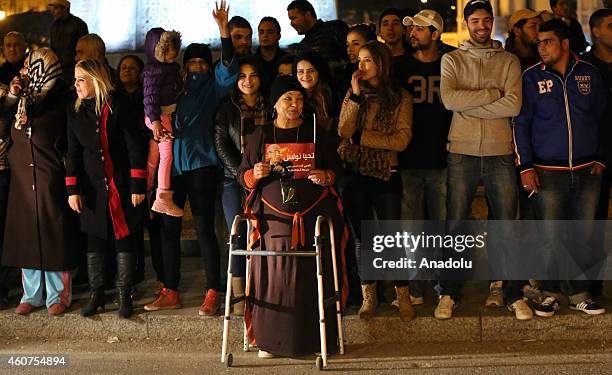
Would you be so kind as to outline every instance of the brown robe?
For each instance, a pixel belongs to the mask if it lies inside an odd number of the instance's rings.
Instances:
[[[76,266],[76,237],[79,232],[77,218],[68,205],[65,184],[65,171],[61,151],[65,149],[66,129],[66,109],[71,96],[66,84],[58,80],[45,98],[28,111],[28,118],[31,122],[32,138],[28,138],[24,130],[15,129],[8,113],[3,124],[10,127],[12,143],[8,151],[8,159],[11,173],[2,264],[13,267],[49,271],[66,271]]]
[[[293,357],[311,354],[320,351],[319,324],[317,293],[316,264],[314,258],[283,257],[252,257],[248,305],[252,326],[252,333],[259,348],[277,355]],[[308,179],[294,180],[298,203],[294,205],[283,205],[279,178],[270,176],[259,181],[247,204],[257,218],[259,238],[253,250],[291,251],[293,218],[277,211],[288,213],[302,212],[312,207],[303,217],[305,240],[296,250],[313,252],[315,224],[318,215],[327,215],[334,223],[339,280],[341,289],[345,285],[344,250],[348,232],[345,227],[340,200],[334,190],[314,184]],[[249,139],[239,171],[239,180],[245,187],[244,174],[258,162],[262,161],[266,143],[275,143],[273,125],[265,125],[257,129]],[[338,171],[340,164],[333,142],[328,133],[320,129],[317,133],[315,168]],[[296,129],[276,129],[276,143],[313,142],[313,124],[305,123],[299,127],[299,141]],[[329,353],[338,352],[337,323],[334,304],[330,304],[325,310],[327,323],[326,332]],[[332,297],[334,288],[329,247],[325,246],[322,258],[323,264],[325,298]],[[274,207],[262,203],[262,197]],[[327,229],[323,228],[322,232],[327,239]]]

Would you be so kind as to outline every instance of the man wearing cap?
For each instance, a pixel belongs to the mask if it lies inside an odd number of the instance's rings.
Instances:
[[[521,70],[518,58],[504,50],[500,42],[491,39],[494,18],[491,4],[484,0],[469,0],[464,9],[464,21],[469,31],[470,39],[462,43],[459,49],[448,53],[442,57],[441,70],[441,97],[445,107],[454,112],[448,139],[448,200],[447,219],[459,221],[469,219],[474,195],[479,184],[483,184],[488,198],[489,218],[499,220],[515,220],[517,212],[517,184],[514,162],[512,132],[510,124],[511,117],[519,114],[521,103]],[[440,300],[434,314],[437,319],[449,319],[460,297],[461,281],[452,281],[440,280]],[[522,298],[522,282],[504,281],[503,290],[506,304],[515,314],[518,319],[524,320],[531,319],[533,313]],[[490,253],[488,259],[499,260],[494,255]],[[451,227],[451,232],[457,228]]]
[[[544,11],[535,11],[531,9],[521,9],[511,15],[508,21],[508,37],[506,41],[505,49],[519,58],[522,71],[535,64],[541,60],[537,50],[537,41],[538,27],[542,22],[541,15]]]
[[[57,55],[62,67],[64,79],[68,82],[73,82],[76,51],[76,44],[80,37],[88,34],[88,29],[87,25],[84,21],[70,13],[70,2],[66,0],[53,0],[48,4],[54,18],[50,31],[50,44],[51,48]]]
[[[391,50],[392,56],[396,59],[402,57],[406,54],[407,50],[406,46],[404,44],[404,38],[405,28],[402,22],[403,16],[398,8],[389,8],[384,10],[379,17],[379,35],[389,47]]]
[[[440,96],[440,70],[442,54],[455,48],[442,43],[440,39],[444,26],[442,17],[433,10],[423,10],[412,17],[405,17],[402,22],[406,26],[411,25],[410,46],[413,52],[396,60],[395,71],[398,81],[413,97],[413,137],[407,148],[397,155],[403,184],[402,209],[402,220],[445,220],[447,192],[446,160],[447,156],[446,143],[452,117],[452,113],[443,106]],[[423,304],[423,282],[411,281],[409,286],[412,304]]]

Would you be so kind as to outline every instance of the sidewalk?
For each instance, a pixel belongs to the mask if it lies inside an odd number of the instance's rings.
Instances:
[[[399,342],[473,342],[549,340],[608,340],[612,334],[612,280],[605,284],[604,297],[599,299],[607,309],[608,313],[598,316],[588,316],[583,313],[571,311],[565,306],[555,317],[547,319],[536,317],[530,321],[517,321],[511,313],[504,308],[485,308],[484,303],[488,290],[487,282],[469,282],[464,289],[464,299],[452,319],[445,321],[436,320],[433,316],[435,305],[433,290],[427,290],[425,305],[415,307],[418,318],[408,323],[401,322],[397,316],[396,310],[388,304],[381,305],[376,316],[369,321],[361,321],[356,314],[357,307],[348,308],[344,321],[345,337],[348,344],[377,344]],[[146,338],[168,340],[193,341],[211,349],[220,349],[223,319],[221,310],[216,317],[202,317],[197,314],[203,297],[204,277],[200,256],[182,257],[182,277],[180,290],[183,309],[152,312],[144,312],[142,305],[152,301],[156,282],[150,278],[137,286],[135,316],[128,321],[117,318],[115,304],[107,305],[107,311],[90,318],[82,318],[78,312],[88,298],[88,291],[82,287],[74,293],[74,302],[66,314],[60,317],[49,317],[45,308],[24,317],[14,314],[13,309],[0,311],[0,337],[41,338],[81,338],[106,340],[110,337],[117,337],[121,340]],[[231,319],[231,345],[235,352],[242,349],[242,318]],[[108,299],[112,301],[114,294],[110,291]],[[147,276],[153,275],[152,270],[147,269]]]

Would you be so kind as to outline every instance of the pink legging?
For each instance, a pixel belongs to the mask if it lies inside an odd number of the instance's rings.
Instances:
[[[147,190],[151,190],[153,185],[153,178],[159,162],[158,179],[158,188],[163,189],[170,189],[171,185],[171,172],[173,160],[173,143],[171,138],[163,141],[157,142],[152,139],[149,143],[149,150],[147,162],[147,169],[149,177],[147,181]],[[171,114],[161,114],[161,122],[164,129],[172,134]],[[145,124],[149,129],[153,129],[152,123],[150,122],[149,118],[145,116]]]

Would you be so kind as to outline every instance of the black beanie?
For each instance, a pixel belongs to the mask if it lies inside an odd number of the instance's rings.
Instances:
[[[185,66],[190,59],[195,58],[201,58],[207,62],[209,69],[213,69],[212,58],[212,54],[209,47],[206,44],[192,43],[186,49],[183,56],[183,66]]]
[[[292,91],[298,91],[305,95],[305,91],[299,82],[295,77],[288,75],[284,75],[276,78],[272,84],[270,91],[269,102],[270,107],[274,107],[279,98],[287,92]]]

